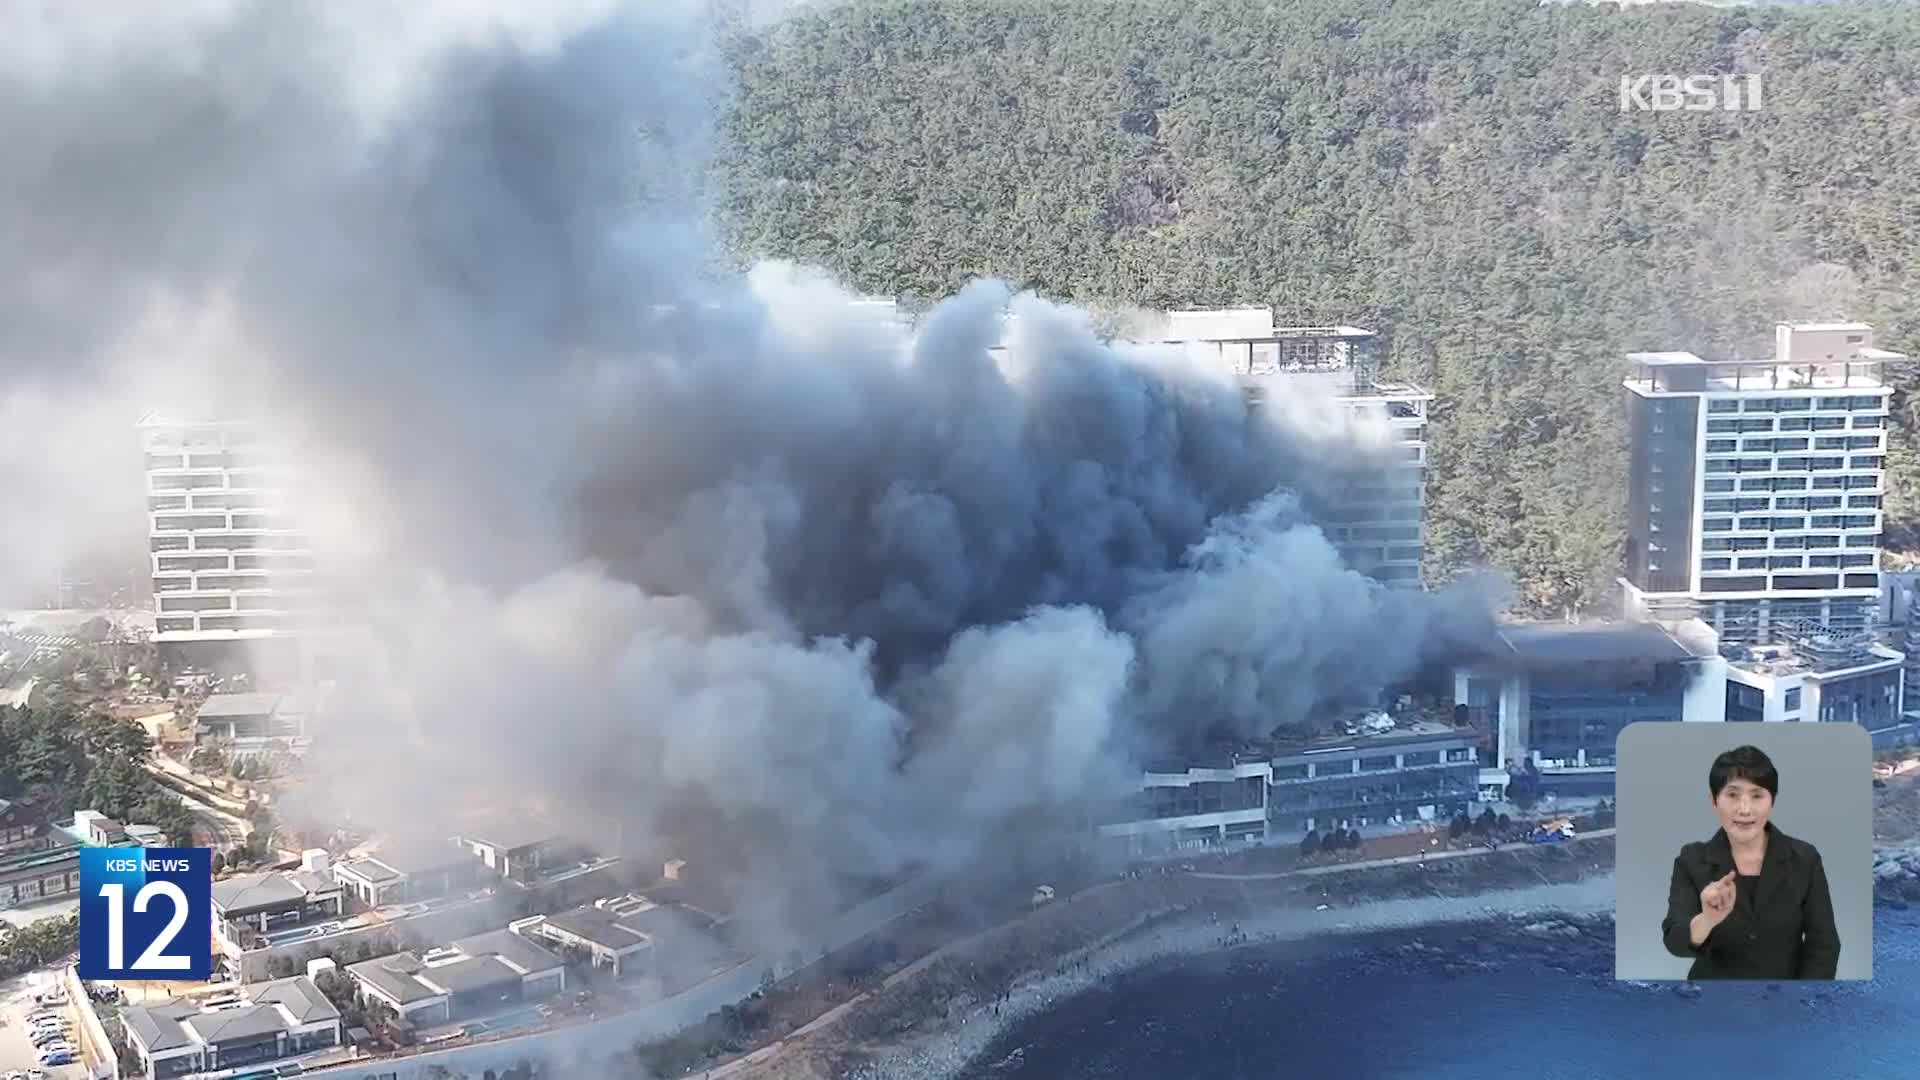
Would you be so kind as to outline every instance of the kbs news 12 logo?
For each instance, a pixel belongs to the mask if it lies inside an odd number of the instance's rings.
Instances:
[[[208,848],[84,848],[80,853],[80,978],[91,980],[209,980],[212,975],[211,862]]]
[[[1739,111],[1758,112],[1762,107],[1762,82],[1759,73],[1738,75],[1654,75],[1622,76],[1620,80],[1618,110],[1623,113],[1635,111]]]

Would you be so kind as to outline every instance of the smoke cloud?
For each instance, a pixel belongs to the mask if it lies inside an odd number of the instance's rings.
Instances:
[[[1389,591],[1344,566],[1316,522],[1381,467],[1380,434],[1305,394],[1251,417],[1233,381],[1182,356],[1101,342],[1081,314],[980,281],[906,328],[850,309],[847,294],[815,272],[776,262],[725,274],[700,212],[700,170],[724,89],[699,20],[652,5],[545,3],[514,12],[446,0],[415,5],[203,3],[158,14],[45,4],[0,46],[0,126],[16,135],[0,166],[0,260],[17,288],[0,295],[7,488],[25,508],[0,557],[18,567],[94,536],[140,531],[139,459],[131,424],[145,410],[260,418],[292,449],[327,613],[367,641],[326,717],[307,800],[391,828],[432,828],[475,804],[535,810],[582,829],[729,854],[795,890],[977,854],[1019,823],[1078,820],[1091,793],[1117,791],[1142,755],[1223,733],[1247,738],[1369,696],[1484,633],[1493,601],[1481,584],[1426,595]]]

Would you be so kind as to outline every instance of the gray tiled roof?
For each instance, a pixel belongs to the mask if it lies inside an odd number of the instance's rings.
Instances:
[[[308,1024],[341,1017],[339,1011],[311,979],[302,975],[264,983],[252,992],[253,999],[262,1004],[278,1004],[284,1008],[296,1024]]]
[[[418,957],[409,951],[361,962],[346,967],[348,974],[376,989],[388,997],[405,1005],[427,1000],[441,995],[415,978],[413,974],[423,967]]]
[[[211,894],[214,905],[230,916],[305,899],[307,892],[281,872],[269,872],[240,875],[213,882]]]
[[[121,1014],[125,1027],[133,1038],[150,1053],[192,1045],[193,1040],[166,1008],[130,1007],[123,1010]]]
[[[522,980],[522,974],[504,963],[495,955],[468,957],[454,962],[427,967],[416,973],[415,977],[452,994],[459,994],[491,987],[516,984]]]
[[[565,963],[552,953],[510,930],[500,929],[456,940],[453,944],[464,953],[471,956],[496,955],[511,967],[527,975],[535,975],[563,968]]]
[[[649,937],[626,919],[601,908],[589,905],[546,916],[547,923],[569,934],[611,950],[617,951],[647,943]]]
[[[256,1005],[250,1007],[225,1009],[213,1012],[203,1012],[186,1018],[181,1022],[183,1026],[190,1028],[206,1043],[215,1044],[251,1039],[258,1036],[288,1029],[286,1018],[272,1005]]]
[[[333,891],[339,887],[331,875],[305,871],[271,871],[262,873],[239,875],[214,882],[212,888],[212,901],[228,917],[303,900],[310,896]]]
[[[302,975],[263,983],[249,991],[251,1006],[206,1011],[191,999],[177,999],[164,1005],[126,1008],[121,1014],[126,1028],[149,1053],[190,1046],[198,1042],[216,1044],[248,1039],[297,1026],[339,1019],[339,1012],[311,980]]]

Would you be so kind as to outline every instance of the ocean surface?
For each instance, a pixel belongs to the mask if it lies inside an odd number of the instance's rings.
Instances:
[[[1920,910],[1876,909],[1873,981],[1856,983],[1704,985],[1690,997],[1669,984],[1622,984],[1612,978],[1612,924],[1606,919],[1571,919],[1551,932],[1500,921],[1255,946],[1146,967],[1016,1023],[965,1071],[965,1080],[1321,1080],[1558,1080],[1729,1077],[1890,1078],[1920,1075]]]

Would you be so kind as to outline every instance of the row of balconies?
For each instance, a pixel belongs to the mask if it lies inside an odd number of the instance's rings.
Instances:
[[[1877,471],[1871,473],[1836,476],[1782,476],[1748,477],[1739,480],[1737,490],[1744,493],[1758,492],[1855,491],[1880,488],[1883,482],[1883,472]],[[1720,496],[1734,493],[1736,489],[1734,477],[1717,477],[1705,480],[1703,487],[1705,495]],[[1663,487],[1657,478],[1650,486],[1657,495]]]
[[[1883,455],[1858,455],[1848,458],[1842,456],[1766,457],[1719,457],[1707,459],[1704,471],[1707,475],[1799,474],[1836,471],[1844,469],[1882,469],[1884,465]]]
[[[1752,534],[1732,536],[1718,535],[1703,538],[1701,549],[1703,553],[1725,553],[1735,555],[1773,550],[1792,553],[1809,552],[1835,552],[1845,550],[1879,550],[1881,533],[1848,533],[1844,538],[1831,534]],[[1652,543],[1650,550],[1663,551],[1666,547]]]
[[[1882,512],[1877,509],[1870,512],[1843,514],[1817,514],[1810,516],[1804,512],[1778,513],[1735,518],[1720,517],[1703,519],[1701,532],[1710,534],[1803,532],[1814,531],[1879,529],[1882,521]]]
[[[1856,553],[1836,556],[1810,556],[1803,561],[1793,556],[1752,556],[1733,560],[1729,566],[1727,559],[1702,559],[1700,568],[1703,575],[1729,574],[1734,575],[1756,571],[1781,570],[1825,570],[1870,568],[1877,564],[1877,555]]]
[[[151,532],[240,531],[286,531],[292,528],[291,519],[282,514],[267,512],[188,511],[184,512],[158,512],[150,514]]]
[[[1847,452],[1862,450],[1884,450],[1883,432],[1876,432],[1868,435],[1775,437],[1758,439],[1708,438],[1706,449],[1707,454],[1761,454]]]
[[[1849,412],[1886,410],[1889,395],[1874,394],[1870,395],[1795,395],[1783,397],[1732,399],[1726,398],[1710,399],[1706,406],[1710,416],[1723,416],[1734,413],[1775,415],[1814,412]]]

